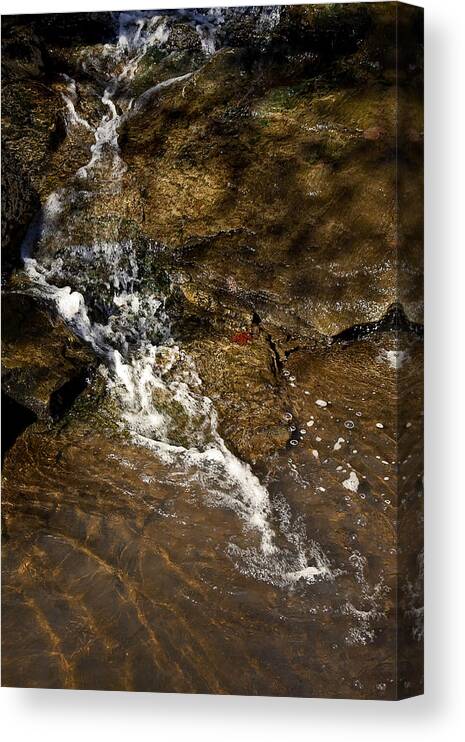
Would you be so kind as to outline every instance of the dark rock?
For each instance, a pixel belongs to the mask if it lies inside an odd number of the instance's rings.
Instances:
[[[2,271],[8,272],[19,263],[21,243],[25,235],[29,224],[40,207],[40,201],[28,175],[7,147],[2,147]]]
[[[36,416],[47,419],[60,417],[85,387],[85,379],[93,361],[92,354],[61,321],[53,316],[31,296],[17,293],[5,293],[2,298],[2,329],[3,341],[2,388],[11,400],[29,410]]]
[[[2,390],[1,401],[1,423],[2,427],[1,448],[2,462],[6,452],[12,447],[16,440],[24,431],[28,427],[37,420],[37,416],[30,410],[26,407],[20,404]]]

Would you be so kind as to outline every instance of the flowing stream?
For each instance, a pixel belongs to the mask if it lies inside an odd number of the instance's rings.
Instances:
[[[30,280],[30,290],[51,302],[74,333],[88,344],[101,360],[100,373],[104,376],[110,394],[119,411],[119,423],[137,445],[144,446],[162,462],[182,472],[187,480],[200,483],[207,504],[233,510],[251,535],[251,548],[235,555],[254,576],[280,586],[290,585],[300,580],[331,579],[333,575],[319,547],[293,526],[288,510],[273,511],[268,492],[246,463],[234,456],[219,433],[217,417],[212,401],[202,393],[202,384],[191,358],[172,338],[166,301],[170,290],[152,287],[139,263],[137,245],[130,238],[122,241],[109,239],[94,226],[92,239],[83,244],[81,224],[89,206],[105,193],[122,189],[125,166],[118,146],[118,133],[123,117],[131,115],[152,96],[173,85],[188,85],[196,73],[189,73],[163,81],[134,100],[128,93],[140,62],[149,48],[162,47],[170,37],[169,17],[147,12],[120,13],[117,42],[104,46],[101,63],[106,75],[101,101],[104,111],[96,127],[77,113],[78,94],[74,80],[64,76],[67,124],[69,133],[79,127],[94,134],[88,163],[79,169],[67,187],[49,195],[33,237],[30,232],[23,246],[24,267]],[[216,31],[222,16],[198,16],[183,10],[186,19],[199,36],[206,60],[216,51]],[[88,59],[81,60],[89,74]]]

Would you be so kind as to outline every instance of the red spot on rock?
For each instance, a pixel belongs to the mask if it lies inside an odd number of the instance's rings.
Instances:
[[[252,341],[252,334],[247,331],[241,331],[232,335],[231,341],[239,345],[244,346],[248,344],[248,343]]]

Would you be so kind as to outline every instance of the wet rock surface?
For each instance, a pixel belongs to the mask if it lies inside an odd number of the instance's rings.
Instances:
[[[28,295],[16,293],[7,293],[2,298],[2,318],[3,322],[2,345],[2,388],[7,395],[39,417],[48,418],[59,418],[86,385],[86,378],[94,361],[93,356],[59,318],[53,318],[45,307]]]
[[[421,692],[422,610],[422,448],[421,444],[422,358],[421,50],[414,10],[403,9],[396,22],[407,53],[396,60],[394,4],[205,10],[139,14],[75,14],[3,20],[5,188],[6,279],[2,313],[4,425],[3,683],[23,686],[396,699]]]
[[[20,263],[20,247],[26,233],[28,224],[32,221],[40,206],[40,200],[27,175],[21,168],[18,162],[5,146],[2,151],[2,271],[10,271]]]
[[[241,35],[228,37],[228,46],[209,60],[191,78],[153,96],[123,124],[121,142],[124,161],[139,174],[145,204],[143,229],[151,236],[179,250],[188,274],[191,295],[201,290],[224,306],[256,306],[271,322],[304,336],[314,329],[330,336],[356,323],[378,320],[396,299],[398,259],[414,267],[419,245],[410,234],[399,256],[396,220],[396,106],[409,111],[404,123],[411,156],[405,159],[406,183],[418,183],[421,154],[421,98],[417,80],[421,70],[411,71],[397,92],[395,58],[384,51],[393,29],[391,9],[368,17],[366,9],[360,8],[335,10],[323,34],[318,13],[294,8],[284,13],[274,31],[277,40],[268,40],[262,49],[241,45]],[[421,202],[409,202],[410,222],[421,221]],[[409,304],[413,319],[419,320],[421,295],[419,291]],[[283,39],[298,37],[300,43],[284,52]],[[329,57],[325,43],[342,51]],[[312,42],[321,33],[319,47]],[[260,286],[256,286],[257,269],[260,273]],[[352,41],[355,28],[360,36]]]

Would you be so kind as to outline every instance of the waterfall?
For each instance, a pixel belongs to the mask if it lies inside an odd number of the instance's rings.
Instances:
[[[181,470],[189,481],[200,482],[208,505],[231,509],[242,521],[247,530],[259,535],[259,547],[241,551],[231,545],[230,554],[238,566],[258,578],[280,585],[332,577],[328,562],[317,545],[300,532],[292,531],[289,511],[283,514],[278,527],[286,539],[286,547],[278,547],[272,520],[280,515],[273,512],[268,492],[248,465],[232,454],[219,432],[217,416],[212,401],[203,394],[201,382],[192,359],[172,338],[165,292],[148,289],[139,271],[136,246],[130,241],[108,241],[96,233],[89,244],[83,244],[73,233],[74,224],[65,212],[69,203],[85,205],[90,199],[99,199],[99,190],[110,182],[115,189],[120,186],[126,168],[119,151],[118,132],[122,116],[130,114],[132,103],[119,95],[121,88],[130,84],[145,53],[153,46],[163,47],[170,37],[170,17],[147,12],[129,12],[119,14],[118,37],[114,44],[106,44],[102,53],[110,72],[101,100],[104,112],[95,129],[76,112],[77,94],[75,82],[66,77],[67,91],[64,95],[70,127],[81,126],[93,131],[95,138],[88,163],[79,169],[69,186],[51,194],[45,204],[33,237],[29,234],[23,248],[24,268],[30,280],[30,290],[53,302],[59,314],[76,335],[90,345],[101,362],[100,372],[119,411],[119,423],[136,445],[142,446],[166,463]],[[216,47],[215,15],[201,16],[179,10],[197,32],[206,55],[214,54]],[[152,94],[180,81],[189,83],[190,73],[166,81],[145,92],[133,108],[138,109]],[[60,245],[60,257],[47,257],[47,251],[38,249],[48,241]],[[92,307],[102,303],[110,304],[104,317],[96,317]],[[89,267],[98,266],[102,280],[89,277]],[[74,209],[75,218],[79,227],[79,209]],[[105,299],[101,294],[103,284],[106,292]],[[87,182],[92,180],[92,189],[88,190]]]

